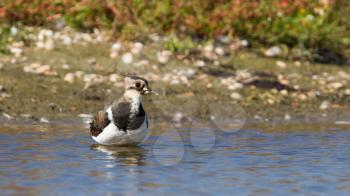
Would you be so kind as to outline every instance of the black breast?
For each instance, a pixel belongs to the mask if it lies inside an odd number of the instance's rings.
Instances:
[[[133,130],[137,129],[142,126],[142,125],[144,122],[146,118],[146,115],[144,110],[142,104],[140,104],[139,108],[136,114],[134,114],[130,115],[130,117],[128,121],[128,125],[127,126],[128,130]]]
[[[143,123],[146,118],[146,114],[141,103],[136,113],[131,113],[131,108],[132,110],[131,103],[128,101],[123,101],[117,103],[112,106],[113,120],[116,125],[119,129],[124,131],[129,130],[134,130],[142,126]]]

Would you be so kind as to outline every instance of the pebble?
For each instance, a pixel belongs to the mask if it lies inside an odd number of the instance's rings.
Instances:
[[[242,97],[239,93],[235,92],[233,92],[230,96],[232,99],[237,100],[241,100],[242,98]]]
[[[248,47],[249,45],[249,44],[248,40],[241,40],[240,42],[240,46],[244,47]]]
[[[55,44],[53,40],[52,39],[48,39],[45,43],[44,41],[44,48],[47,50],[53,50],[55,46]]]
[[[206,45],[203,49],[205,53],[206,52],[211,53],[214,49],[213,45],[209,44],[210,45]]]
[[[343,85],[343,84],[339,82],[332,82],[334,83],[330,83],[329,86],[334,89],[338,89],[344,86]]]
[[[288,91],[285,89],[284,89],[280,91],[280,94],[283,96],[288,96]]]
[[[242,84],[238,82],[235,81],[227,87],[229,88],[227,89],[231,90],[235,90],[242,89],[243,88],[243,84]]]
[[[228,36],[223,35],[219,35],[221,36],[218,36],[218,41],[219,41],[223,44],[228,44],[230,40]]]
[[[110,75],[109,76],[109,81],[112,82],[117,82],[122,79],[121,78],[118,74],[112,74]]]
[[[3,69],[4,66],[1,62],[0,65],[0,70]]]
[[[187,79],[190,78],[195,74],[194,70],[190,69],[175,69],[170,73],[166,73],[161,79],[161,81],[169,83],[173,85],[182,84],[190,85],[190,81]]]
[[[285,114],[284,119],[287,120],[291,120],[291,116],[289,114]]]
[[[126,53],[122,55],[122,59],[123,63],[127,64],[131,64],[133,61],[133,57],[132,53]]]
[[[121,49],[122,45],[118,42],[117,42],[113,44],[112,43],[111,50],[114,51],[119,51]]]
[[[82,71],[77,71],[74,73],[77,78],[82,78],[84,76],[84,72]]]
[[[137,54],[140,53],[143,47],[143,44],[141,42],[138,42],[134,43],[132,48],[131,51],[133,54]]]
[[[204,67],[205,66],[205,62],[202,60],[197,60],[195,63],[196,66],[199,67]]]
[[[270,57],[274,57],[280,55],[282,52],[281,48],[277,46],[274,46],[266,50],[264,54],[266,55],[264,56]]]
[[[304,94],[300,94],[298,97],[300,100],[305,101],[307,98],[308,97]]]
[[[224,49],[220,47],[216,47],[215,49],[215,53],[219,55],[220,56],[224,55]]]
[[[10,29],[11,35],[14,36],[18,33],[18,29],[16,27],[12,26]]]
[[[67,73],[64,78],[64,82],[65,81],[72,84],[73,83],[75,82],[75,74],[73,73]]]
[[[89,84],[96,83],[100,83],[105,81],[105,78],[103,76],[95,74],[85,74],[83,77],[83,81]]]
[[[63,64],[62,67],[64,69],[69,69],[71,67],[67,64]]]
[[[29,65],[23,67],[23,71],[27,73],[31,73],[41,75],[54,76],[58,75],[57,72],[51,70],[51,67],[48,65],[42,65],[37,63],[33,63]]]
[[[170,82],[170,84],[175,85],[180,84],[180,80],[178,79],[172,79]]]
[[[118,56],[118,52],[114,51],[113,50],[110,54],[110,58],[116,58]]]
[[[11,53],[13,53],[16,57],[20,57],[22,55],[23,51],[23,49],[16,47],[10,47],[9,49]]]
[[[4,112],[3,111],[3,116],[8,119],[13,119],[15,118],[10,115]]]
[[[136,63],[135,64],[136,67],[144,66],[149,65],[149,61],[147,60],[142,60]]]
[[[301,62],[299,61],[295,61],[294,64],[296,67],[300,67],[301,66]]]
[[[273,105],[275,102],[273,99],[269,98],[267,101],[268,104]]]
[[[29,118],[33,116],[29,114],[28,114],[20,114],[20,117],[25,118]]]
[[[148,34],[148,38],[154,42],[159,42],[160,40],[160,36],[158,34],[154,33],[149,35]]]
[[[323,101],[320,105],[320,107],[318,107],[322,110],[325,110],[329,108],[330,106],[330,102],[328,101]]]
[[[316,92],[312,91],[311,91],[307,93],[308,98],[312,99],[316,98]]]
[[[345,95],[350,95],[350,89],[346,89],[344,92]]]
[[[63,39],[63,44],[66,45],[71,45],[72,43],[72,38],[68,36],[64,36]]]
[[[161,51],[156,53],[158,62],[162,64],[163,64],[167,63],[171,54],[171,53],[170,51],[164,50],[165,51]]]
[[[83,118],[93,118],[93,115],[89,114],[86,114],[82,113],[78,115],[78,117]]]
[[[339,71],[337,75],[341,78],[344,79],[349,80],[350,78],[350,74],[347,73],[343,71]]]
[[[179,122],[182,120],[183,116],[184,115],[180,112],[176,112],[173,117],[173,121],[178,123]]]
[[[0,96],[2,98],[10,98],[12,96],[10,94],[6,93],[1,93]]]
[[[285,62],[281,61],[276,61],[276,65],[280,68],[284,69],[288,66],[287,65]]]
[[[97,62],[95,58],[91,58],[87,59],[86,63],[87,61],[87,63],[93,65],[97,63],[95,62]]]
[[[42,116],[39,120],[39,122],[44,123],[50,123],[50,122],[47,118],[43,117]]]

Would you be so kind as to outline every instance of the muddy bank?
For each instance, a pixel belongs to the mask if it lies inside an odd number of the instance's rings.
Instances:
[[[0,112],[3,118],[12,119],[25,118],[43,122],[58,119],[76,118],[81,114],[92,114],[121,95],[123,88],[123,74],[137,74],[149,79],[153,88],[161,95],[145,98],[145,107],[153,118],[165,118],[170,119],[207,116],[211,114],[234,117],[238,114],[248,119],[259,119],[263,120],[277,118],[287,120],[312,116],[326,117],[343,115],[349,109],[350,91],[350,67],[314,64],[306,61],[291,61],[278,58],[278,56],[268,57],[260,49],[246,48],[241,42],[224,43],[216,42],[200,43],[182,50],[170,50],[167,46],[170,38],[151,35],[142,40],[134,41],[111,41],[108,33],[96,32],[89,34],[70,31],[64,32],[53,32],[49,30],[33,30],[29,43],[14,42],[9,46],[11,53],[0,55]]]

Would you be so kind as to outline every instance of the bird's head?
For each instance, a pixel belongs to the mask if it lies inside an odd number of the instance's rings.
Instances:
[[[128,91],[136,91],[142,95],[151,94],[156,94],[150,87],[148,81],[145,79],[141,77],[137,76],[128,76],[124,78],[125,84],[125,90]]]

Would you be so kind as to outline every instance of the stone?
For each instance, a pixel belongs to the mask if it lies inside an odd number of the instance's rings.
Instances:
[[[131,64],[133,61],[133,57],[132,53],[126,53],[122,55],[122,59],[123,63],[127,64]]]
[[[298,97],[299,99],[303,101],[307,100],[307,96],[304,94],[300,94]]]
[[[268,104],[273,105],[275,102],[273,99],[269,98],[267,101]]]
[[[274,46],[266,50],[264,54],[266,55],[264,56],[270,57],[274,57],[280,55],[282,52],[281,48],[277,46]]]
[[[114,51],[113,50],[110,54],[110,58],[116,58],[118,56],[118,52]]]
[[[344,92],[345,95],[350,95],[350,89],[346,89]]]
[[[71,67],[67,64],[63,64],[62,67],[64,69],[69,69]]]
[[[291,120],[291,116],[289,114],[285,114],[284,119],[287,120]]]
[[[294,64],[296,67],[300,67],[301,66],[301,62],[299,61],[295,61]]]
[[[249,44],[248,40],[241,40],[240,42],[240,46],[244,47],[248,47],[249,45]]]
[[[43,117],[42,117],[38,120],[42,123],[50,123],[50,122],[47,118]]]
[[[213,45],[209,44],[210,45],[206,45],[203,49],[204,51],[209,53],[213,51],[214,49]]]
[[[72,38],[68,36],[64,36],[63,39],[63,44],[66,45],[71,45],[72,43]]]
[[[280,94],[283,96],[288,96],[288,91],[285,89],[284,89],[280,91]]]
[[[230,96],[232,99],[237,100],[241,100],[242,98],[242,97],[239,93],[235,92],[233,92]]]
[[[183,114],[180,112],[176,112],[173,117],[173,121],[176,122],[180,122],[183,117]]]
[[[220,56],[224,55],[224,53],[225,53],[223,48],[219,47],[216,47],[215,49],[215,53]]]
[[[44,44],[44,48],[47,50],[53,50],[55,46],[55,44],[53,40],[52,39],[48,39]]]
[[[65,81],[72,84],[73,82],[74,84],[75,78],[75,74],[73,73],[67,73],[64,78],[64,82]]]
[[[112,82],[117,82],[120,78],[121,77],[117,74],[113,74],[109,75],[109,81]]]
[[[196,66],[199,67],[204,67],[206,65],[204,61],[200,60],[197,60],[195,63]]]
[[[330,102],[328,101],[323,101],[320,105],[320,107],[318,107],[322,110],[325,110],[329,108],[330,106]]]
[[[343,84],[339,82],[332,82],[334,83],[330,83],[329,86],[334,89],[338,89],[344,86],[343,85]]]
[[[276,61],[276,65],[280,68],[284,69],[288,66],[287,65],[285,62],[281,61]]]
[[[122,47],[120,43],[119,42],[115,42],[117,43],[112,44],[111,49],[113,51],[119,51],[121,48]]]
[[[143,44],[141,42],[138,42],[134,43],[132,48],[131,51],[133,54],[137,54],[140,53],[143,47]]]
[[[95,62],[97,62],[95,58],[89,58],[88,60],[87,58],[87,63],[92,65],[95,64],[97,63]]]
[[[158,52],[157,53],[157,59],[159,63],[163,64],[167,63],[171,54],[171,52],[166,50]]]

